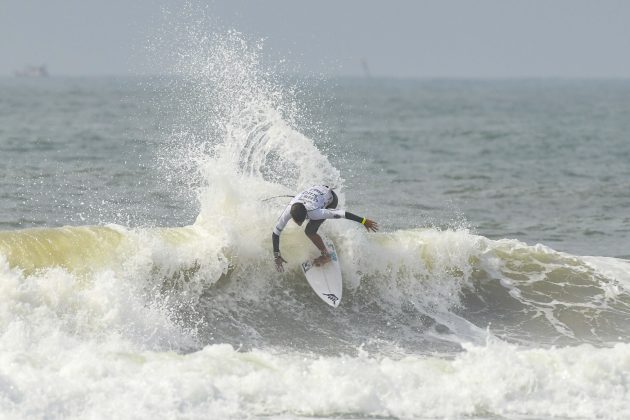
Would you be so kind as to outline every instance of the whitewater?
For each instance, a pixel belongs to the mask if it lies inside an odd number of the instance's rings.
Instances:
[[[51,86],[30,82],[1,81],[6,130],[1,136],[5,170],[0,241],[0,414],[2,418],[324,418],[626,418],[630,417],[630,265],[621,234],[600,235],[612,221],[587,226],[589,201],[572,193],[561,201],[573,210],[573,199],[582,202],[576,222],[555,219],[530,227],[524,222],[558,192],[541,167],[538,190],[501,176],[502,163],[485,165],[484,173],[458,162],[431,170],[449,144],[442,136],[466,136],[474,151],[482,139],[502,151],[498,141],[507,137],[520,144],[528,132],[520,119],[479,131],[478,108],[467,106],[465,90],[482,101],[524,95],[521,112],[528,112],[530,85],[426,85],[341,80],[337,95],[349,101],[349,115],[362,108],[366,90],[374,111],[358,125],[350,115],[320,128],[330,102],[312,99],[312,113],[300,98],[314,85],[284,78],[281,71],[265,66],[263,45],[235,32],[206,35],[193,32],[174,53],[177,57],[172,78],[133,80],[121,106],[117,81],[62,80]],[[336,186],[342,208],[372,217],[385,229],[373,235],[348,220],[327,221],[321,228],[337,245],[344,281],[344,299],[336,310],[322,303],[307,285],[299,266],[312,246],[300,228],[290,224],[281,237],[286,273],[278,275],[272,260],[271,231],[286,202],[266,199],[320,183]],[[159,118],[154,131],[163,136],[135,146],[129,141],[107,144],[107,124],[147,109]],[[30,135],[19,115],[25,112],[48,114],[42,129],[51,140],[28,141]],[[40,101],[61,101],[70,112],[89,113],[69,129],[52,105],[40,109],[27,102],[34,96]],[[508,207],[510,216],[504,219],[501,207],[490,203],[501,194],[507,203],[526,194],[531,208]],[[606,166],[623,181],[596,186],[600,192],[626,185],[627,169],[614,161]],[[377,112],[400,117],[395,133],[374,125]],[[440,131],[446,102],[457,104],[447,132]],[[95,91],[118,111],[109,116],[92,98]],[[624,130],[611,111],[609,138]],[[471,209],[452,211],[453,195]],[[597,89],[588,85],[579,95],[599,98]],[[541,106],[556,109],[558,98],[542,98]],[[427,108],[409,103],[414,95],[428,100]],[[113,138],[135,129],[123,121]],[[489,107],[495,125],[506,115]],[[356,150],[376,150],[373,158],[357,156]],[[8,101],[19,91],[28,105]],[[558,96],[571,94],[572,89],[553,87]],[[522,152],[521,165],[533,156],[528,148]],[[579,105],[564,121],[580,117]],[[452,146],[452,155],[461,157],[464,149]],[[602,149],[586,142],[578,150]],[[581,178],[579,191],[586,191],[589,181]],[[108,155],[109,167],[94,158]],[[565,172],[565,187],[576,176]],[[55,162],[59,148],[69,153]],[[527,117],[548,118],[537,111]],[[621,201],[608,212],[614,216]],[[464,124],[474,132],[462,134]]]

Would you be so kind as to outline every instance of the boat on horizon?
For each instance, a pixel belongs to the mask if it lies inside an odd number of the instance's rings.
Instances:
[[[48,77],[49,75],[47,70],[46,65],[36,66],[29,65],[20,70],[15,71],[14,73],[16,77],[37,78]]]

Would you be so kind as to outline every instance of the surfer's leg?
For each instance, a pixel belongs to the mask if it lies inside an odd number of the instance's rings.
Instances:
[[[305,234],[310,237],[317,234],[318,228],[322,225],[325,220],[326,219],[322,219],[320,220],[310,220],[307,225],[305,229]]]
[[[323,219],[321,220],[310,220],[305,229],[305,233],[309,238],[322,253],[324,253],[326,249],[322,239],[317,233],[317,231],[321,225],[324,221]]]
[[[310,220],[306,227],[305,233],[313,243],[320,251],[323,255],[315,261],[321,262],[322,257],[327,255],[327,249],[321,237],[317,233],[318,229],[324,221],[324,219],[320,220]]]
[[[322,256],[318,257],[315,261],[315,265],[321,265],[326,263],[330,261],[330,257],[321,237],[317,233],[317,231],[322,224],[324,223],[325,219],[319,220],[310,220],[305,229],[305,233],[318,249],[322,252]],[[332,191],[333,199],[330,204],[325,208],[329,209],[335,209],[338,204],[338,198],[334,191]]]

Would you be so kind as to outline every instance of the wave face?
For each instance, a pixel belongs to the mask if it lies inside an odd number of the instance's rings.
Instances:
[[[186,292],[192,309],[203,321],[196,337],[201,344],[226,343],[251,346],[280,346],[309,351],[324,343],[320,351],[326,353],[351,352],[360,345],[373,349],[364,339],[375,334],[374,350],[385,351],[379,345],[396,343],[395,351],[430,352],[436,349],[458,351],[460,342],[452,346],[453,336],[483,342],[489,334],[516,343],[558,345],[576,344],[609,345],[629,335],[630,299],[628,293],[630,262],[613,258],[572,256],[538,245],[533,247],[514,240],[495,241],[464,231],[442,231],[434,229],[406,230],[368,235],[346,222],[326,226],[325,232],[338,244],[346,290],[343,307],[332,313],[313,299],[312,292],[303,279],[298,263],[309,256],[309,241],[299,229],[288,229],[283,238],[284,255],[288,261],[287,274],[278,277],[268,258],[268,229],[252,230],[227,239],[223,234],[219,240],[198,225],[185,228],[130,230],[120,226],[37,229],[0,233],[0,247],[7,272],[22,278],[38,277],[51,270],[66,273],[83,287],[93,282],[95,273],[106,272],[172,299]],[[291,331],[289,319],[297,316],[304,331]],[[343,328],[335,323],[344,319]]]
[[[282,251],[288,262],[286,274],[277,274],[270,258],[270,232],[285,202],[263,199],[293,192],[319,181],[336,186],[344,206],[344,180],[328,158],[299,128],[302,113],[291,92],[261,65],[260,47],[235,33],[208,36],[192,32],[175,70],[179,76],[169,85],[183,118],[159,153],[169,173],[194,190],[201,208],[193,225],[177,228],[129,228],[118,225],[68,227],[0,232],[0,412],[7,417],[85,418],[118,417],[134,412],[139,417],[241,418],[348,417],[434,418],[439,417],[511,417],[624,418],[630,416],[630,324],[630,262],[622,259],[575,256],[509,239],[492,240],[463,229],[405,229],[368,235],[359,225],[344,220],[325,223],[320,231],[337,243],[344,279],[344,299],[337,310],[321,303],[304,280],[298,265],[314,250],[301,230],[291,225],[282,236]]]
[[[113,226],[4,232],[0,238],[2,293],[2,410],[22,416],[35,413],[66,417],[120,413],[120,407],[131,406],[149,390],[151,402],[143,399],[143,416],[179,413],[185,400],[184,412],[229,417],[260,415],[439,417],[446,416],[528,415],[533,416],[608,417],[613,406],[622,417],[628,413],[626,387],[630,365],[630,349],[623,339],[629,332],[628,261],[573,256],[508,240],[494,241],[462,231],[412,230],[368,235],[347,225],[327,232],[338,245],[346,288],[342,305],[334,311],[320,304],[300,274],[297,262],[305,256],[306,240],[296,228],[284,235],[289,272],[280,278],[272,269],[262,243],[239,244],[218,242],[206,231],[195,227],[135,231]],[[32,266],[42,253],[50,256],[43,266]]]

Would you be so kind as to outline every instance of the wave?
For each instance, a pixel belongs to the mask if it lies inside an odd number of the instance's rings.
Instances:
[[[90,268],[100,268],[107,265],[115,256],[115,250],[120,244],[124,234],[113,228],[93,226],[83,226],[81,227],[68,227],[53,229],[30,229],[18,231],[6,231],[0,232],[0,254],[6,258],[10,266],[17,267],[30,273],[36,270],[57,267],[61,267],[74,271],[80,271]]]
[[[410,230],[368,235],[348,223],[338,223],[322,228],[338,245],[345,288],[341,309],[335,313],[346,325],[347,333],[337,348],[328,346],[328,353],[359,345],[370,335],[416,352],[450,348],[453,335],[460,340],[484,341],[487,326],[495,336],[516,342],[527,343],[608,345],[630,334],[626,320],[630,314],[630,261],[573,256],[538,245],[532,247],[514,240],[494,241],[465,231]],[[278,275],[270,262],[267,229],[250,230],[248,235],[225,242],[225,236],[216,237],[195,226],[183,228],[128,230],[118,226],[84,226],[7,232],[0,232],[0,252],[9,270],[17,270],[23,278],[61,270],[70,278],[75,278],[78,288],[95,281],[104,273],[111,273],[122,282],[132,281],[145,290],[155,291],[178,307],[169,311],[169,317],[188,318],[197,328],[199,343],[229,342],[254,346],[283,344],[296,336],[292,330],[276,333],[293,314],[306,312],[303,325],[331,335],[337,326],[326,327],[317,326],[331,316],[330,310],[322,307],[302,277],[298,263],[309,256],[312,247],[299,229],[289,229],[283,237],[288,274]],[[304,348],[317,347],[318,336],[304,333]],[[392,331],[382,326],[395,325]]]
[[[609,345],[629,335],[628,261],[587,258],[560,253],[540,245],[532,247],[514,240],[493,241],[465,230],[410,229],[369,235],[347,220],[328,221],[321,230],[336,242],[341,259],[345,290],[343,303],[334,314],[321,306],[304,281],[298,265],[314,249],[299,229],[288,228],[282,238],[282,252],[289,262],[287,275],[279,276],[270,262],[270,233],[284,203],[264,198],[291,193],[318,182],[336,186],[342,208],[345,201],[344,179],[313,139],[299,132],[299,122],[305,118],[294,89],[287,88],[277,73],[262,66],[261,47],[235,32],[210,35],[192,30],[184,51],[174,49],[179,59],[173,71],[178,75],[167,83],[180,116],[158,154],[166,173],[194,191],[199,203],[199,213],[193,225],[177,228],[128,229],[119,225],[71,227],[0,232],[0,253],[11,288],[30,283],[42,287],[40,300],[48,302],[46,280],[57,275],[74,285],[78,293],[97,288],[103,276],[144,307],[155,309],[167,331],[177,325],[184,333],[183,348],[220,343],[257,347],[311,348],[326,354],[348,351],[363,343],[379,352],[403,352],[460,351],[462,341],[481,342],[490,333],[509,341],[524,343]],[[79,302],[68,310],[81,312]]]

